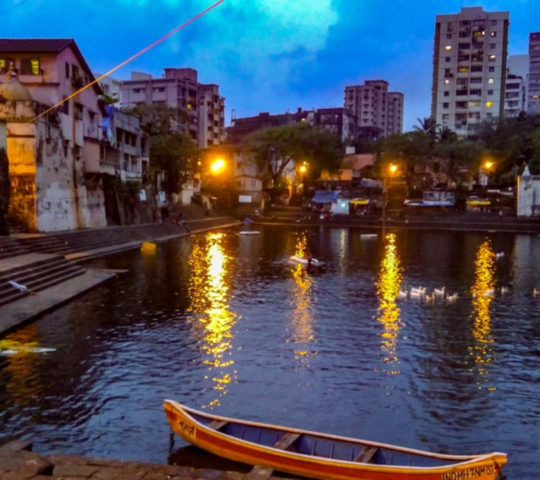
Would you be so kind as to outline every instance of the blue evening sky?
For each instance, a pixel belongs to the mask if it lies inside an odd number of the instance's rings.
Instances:
[[[199,82],[219,84],[222,95],[226,97],[227,125],[233,108],[237,117],[251,116],[263,111],[282,113],[288,110],[343,106],[344,86],[360,84],[369,79],[389,80],[391,90],[405,93],[405,130],[411,129],[418,117],[430,116],[430,104],[434,23],[436,14],[458,13],[462,6],[480,6],[489,11],[510,11],[509,54],[527,54],[529,32],[540,31],[540,0],[225,0],[217,8],[118,71],[112,76],[127,79],[133,69],[161,76],[164,67],[191,67],[199,70]],[[0,4],[0,36],[7,38],[74,38],[94,72],[106,72],[212,4],[212,0],[3,0]]]

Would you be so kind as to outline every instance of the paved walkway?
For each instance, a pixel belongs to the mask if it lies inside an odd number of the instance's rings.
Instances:
[[[256,467],[249,473],[245,474],[237,472],[206,469],[172,465],[163,465],[140,462],[126,462],[119,460],[109,460],[78,456],[58,454],[46,456],[30,451],[32,446],[31,442],[21,441],[14,441],[0,447],[0,479],[5,480],[265,480],[279,480],[272,476],[273,469]]]

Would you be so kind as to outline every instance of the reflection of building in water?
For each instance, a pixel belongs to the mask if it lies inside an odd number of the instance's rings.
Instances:
[[[229,287],[226,282],[226,267],[229,260],[225,253],[221,244],[225,236],[220,233],[210,234],[194,245],[189,261],[191,269],[189,292],[192,301],[190,311],[196,314],[192,318],[195,331],[201,335],[202,349],[205,354],[204,362],[208,367],[210,373],[205,377],[205,381],[211,377],[213,383],[212,388],[217,392],[217,397],[208,406],[219,405],[219,399],[227,393],[227,386],[237,375],[231,368],[235,361],[231,358],[232,338],[231,330],[236,322],[236,314],[229,310]]]
[[[384,332],[381,333],[382,341],[382,348],[384,355],[383,361],[387,364],[392,366],[388,373],[395,374],[401,373],[397,367],[398,359],[396,351],[398,334],[403,325],[400,316],[400,310],[396,303],[396,299],[398,298],[402,280],[402,271],[396,245],[396,234],[390,234],[386,236],[387,242],[384,255],[381,266],[379,282],[377,284],[377,291],[380,302],[378,313],[378,319],[384,327]]]
[[[295,264],[293,268],[293,277],[294,283],[290,298],[294,308],[291,319],[291,332],[288,341],[297,345],[294,351],[295,359],[299,360],[305,367],[309,362],[309,358],[317,353],[312,351],[308,350],[307,345],[313,342],[314,338],[313,326],[314,318],[312,314],[312,302],[311,298],[313,285],[313,279],[302,264]],[[304,235],[297,241],[295,255],[303,255],[306,250],[307,241]]]
[[[39,346],[36,324],[32,324],[0,340],[0,350],[15,350],[17,353],[10,354],[5,357],[7,365],[4,369],[7,379],[5,390],[9,397],[11,403],[22,405],[29,405],[40,392],[41,390],[40,378],[36,364],[38,359],[38,354],[33,353],[33,349],[38,348]]]
[[[475,319],[472,332],[475,340],[475,344],[469,348],[471,354],[474,358],[479,375],[489,375],[489,367],[493,360],[494,356],[493,349],[489,347],[493,341],[491,334],[490,304],[493,298],[495,282],[495,254],[492,249],[490,242],[487,240],[478,248],[477,258],[475,263],[476,267],[475,273],[476,279],[471,291],[473,296],[473,303]]]

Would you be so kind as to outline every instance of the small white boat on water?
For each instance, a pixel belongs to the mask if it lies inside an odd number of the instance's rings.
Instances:
[[[252,231],[249,230],[245,231],[241,231],[240,230],[239,235],[257,235],[261,233],[260,231]]]
[[[360,237],[362,239],[375,239],[379,236],[376,234],[361,234]]]
[[[290,256],[290,261],[307,265],[309,264],[309,259],[306,257],[294,256]],[[319,267],[325,265],[325,263],[315,258],[311,258],[311,265],[314,266]]]

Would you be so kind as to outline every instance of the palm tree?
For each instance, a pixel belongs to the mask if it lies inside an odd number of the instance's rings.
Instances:
[[[441,127],[443,128],[439,128],[438,133],[437,131],[438,139],[439,143],[443,143],[448,144],[456,142],[458,138],[456,133],[452,130],[446,126]]]
[[[433,143],[437,136],[437,130],[440,126],[433,117],[425,117],[421,119],[419,118],[417,119],[420,126],[413,127],[415,131],[424,132],[430,138]]]

